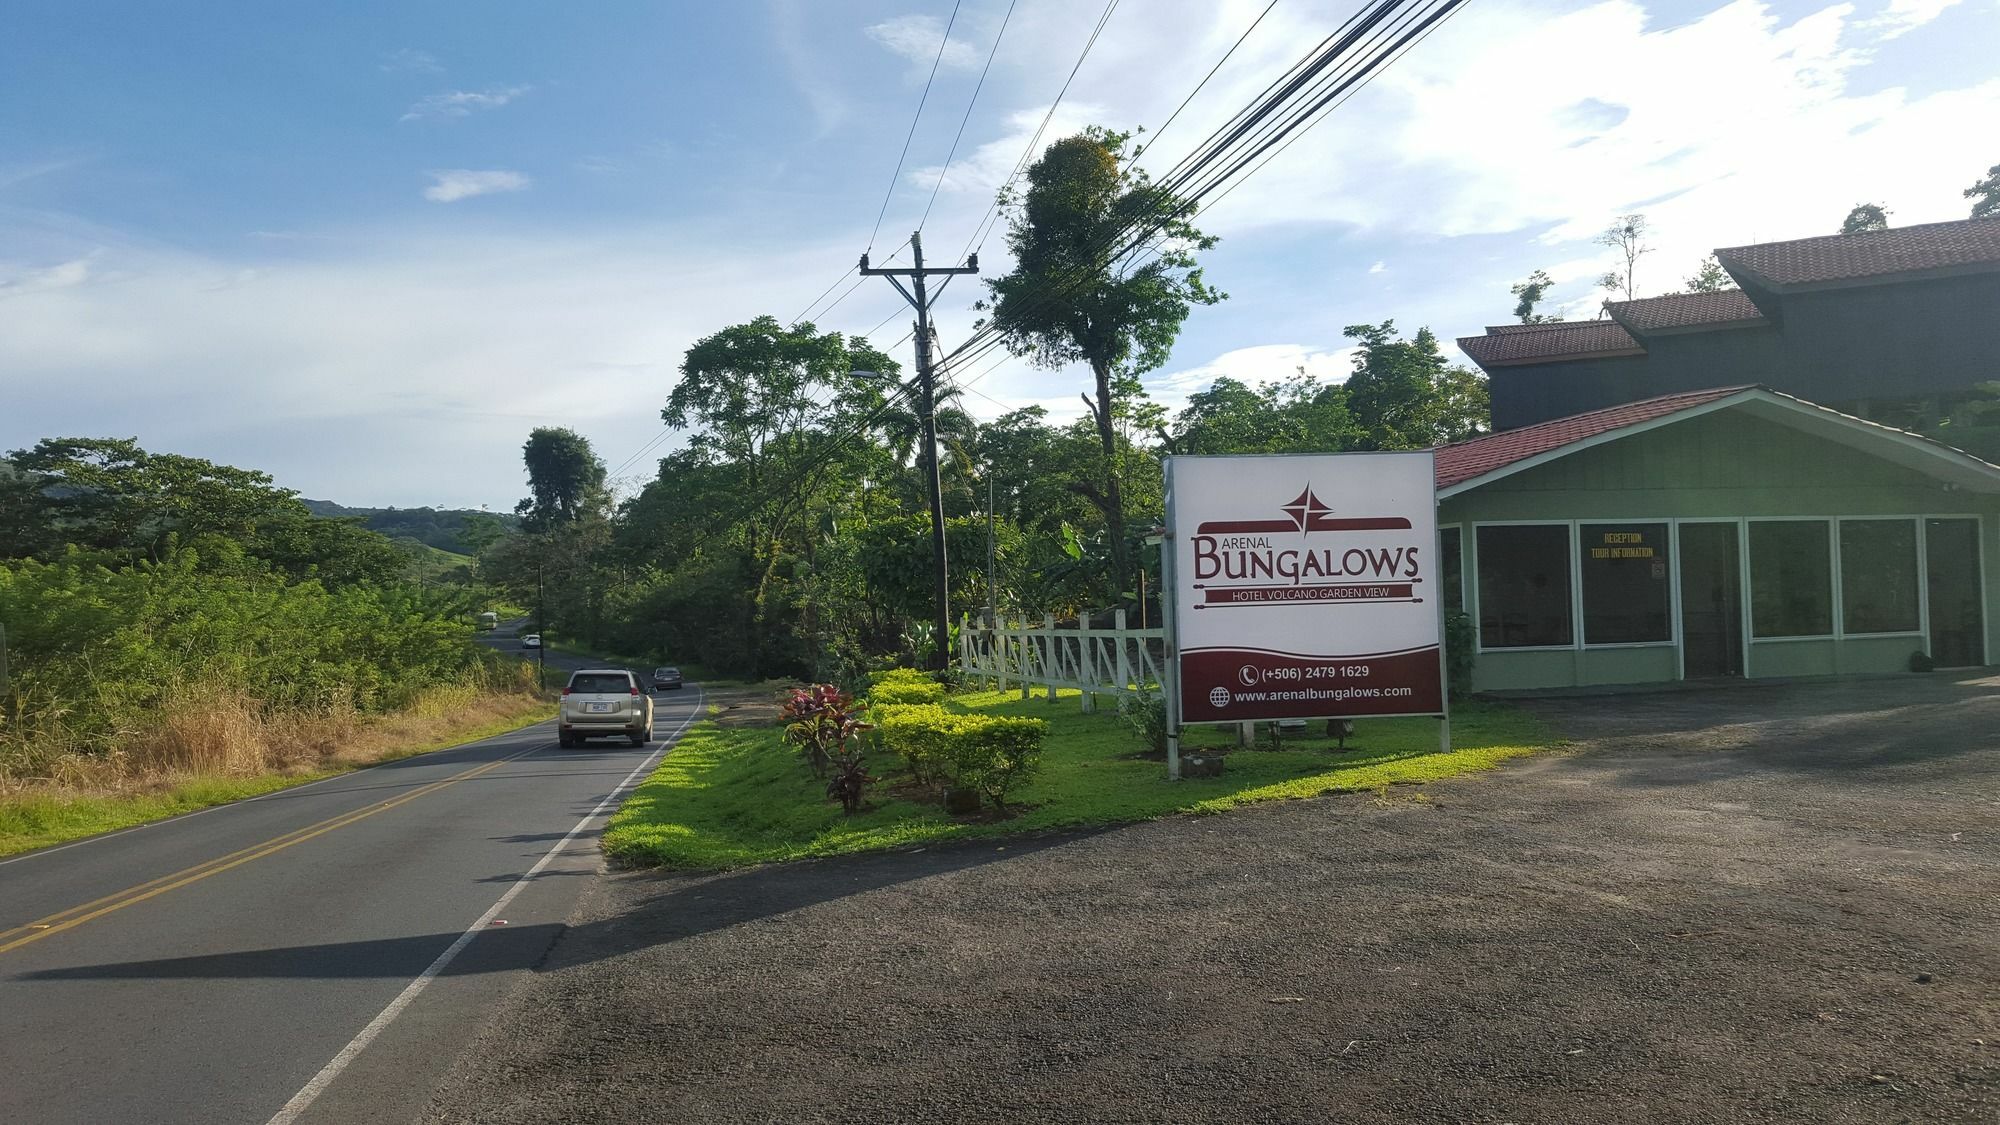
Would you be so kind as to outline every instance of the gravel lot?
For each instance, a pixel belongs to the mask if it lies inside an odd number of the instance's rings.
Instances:
[[[603,879],[535,978],[516,995],[433,1102],[432,1121],[881,1122],[2000,1121],[2000,679],[1907,679],[1587,699],[1535,705],[1581,740],[1575,751],[1532,758],[1496,773],[1373,797],[1336,797],[1011,844],[781,866],[709,877],[625,875]]]

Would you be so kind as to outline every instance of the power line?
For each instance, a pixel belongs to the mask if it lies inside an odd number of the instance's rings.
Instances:
[[[1087,251],[1066,278],[1059,277],[1024,311],[1032,312],[1070,296],[1075,282],[1088,283],[1099,269],[1147,242],[1178,217],[1189,214],[1211,192],[1274,147],[1287,142],[1352,93],[1463,4],[1463,0],[1426,0],[1411,7],[1406,0],[1384,0],[1356,13],[1308,55],[1267,86],[1265,92],[1208,137],[1154,185],[1154,204],[1104,235],[1093,252]],[[1000,343],[996,322],[991,321],[945,359],[952,364],[975,358]],[[1409,10],[1396,21],[1390,17],[1407,6]]]
[[[950,40],[950,33],[955,21],[962,0],[955,0],[951,16],[941,37],[940,44],[905,141],[880,209],[877,221],[868,241],[868,249],[872,251],[873,240],[879,233],[880,227],[900,176],[901,168],[906,157],[937,71]]]
[[[1077,74],[1090,53],[1120,0],[1108,0],[1104,10],[1086,41],[1077,60],[1040,124],[1029,140],[1020,159],[996,192],[995,198],[959,256],[961,261],[975,249],[974,240],[981,249],[991,230],[989,224],[998,210],[1000,196],[1025,167]]]
[[[1271,0],[1267,5],[1211,69],[1159,127],[1154,131],[1152,139],[1143,147],[1151,148],[1207,84],[1264,19],[1276,6],[1279,0]]]
[[[931,196],[917,225],[920,232],[934,205],[956,151],[995,57],[1018,0],[1011,0],[994,40],[992,46],[946,158],[941,168]]]

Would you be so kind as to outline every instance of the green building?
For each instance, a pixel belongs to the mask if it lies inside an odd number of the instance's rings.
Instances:
[[[1939,667],[1980,666],[2000,643],[1987,612],[1993,581],[1986,559],[2000,525],[2000,468],[1939,443],[1756,386],[1677,393],[1508,430],[1436,451],[1447,606],[1466,611],[1477,625],[1476,689],[1497,690],[1905,671],[1918,652]]]

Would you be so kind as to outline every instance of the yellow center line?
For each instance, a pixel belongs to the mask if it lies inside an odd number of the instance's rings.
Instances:
[[[0,931],[0,953],[4,953],[160,895],[344,827],[415,800],[456,783],[476,777],[542,749],[536,746],[357,810],[353,810],[248,847],[4,931]]]

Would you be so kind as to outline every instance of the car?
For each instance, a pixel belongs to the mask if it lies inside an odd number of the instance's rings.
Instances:
[[[654,739],[654,710],[652,698],[642,692],[639,677],[624,669],[596,668],[573,672],[563,691],[559,709],[559,744],[563,749],[578,746],[592,736],[623,736],[635,747],[643,747]]]
[[[678,690],[683,687],[683,676],[679,668],[668,666],[661,666],[653,670],[652,676],[653,690],[657,692],[671,689]]]
[[[538,649],[542,647],[542,639],[540,634],[526,634],[521,639],[521,646],[525,649]]]

